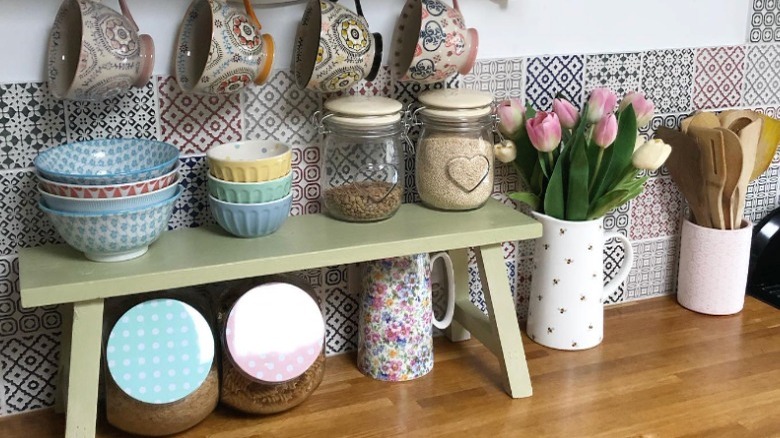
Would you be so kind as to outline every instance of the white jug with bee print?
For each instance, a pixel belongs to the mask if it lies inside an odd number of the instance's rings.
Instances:
[[[603,338],[603,302],[626,279],[633,261],[633,251],[629,240],[620,233],[604,233],[602,218],[578,222],[561,220],[535,212],[534,216],[543,226],[543,236],[536,241],[534,257],[534,262],[527,328],[527,335],[535,342],[551,348],[563,350],[579,350],[591,348],[599,344]],[[615,238],[623,245],[625,256],[622,265],[614,278],[605,285],[603,272],[604,248],[606,241]]]

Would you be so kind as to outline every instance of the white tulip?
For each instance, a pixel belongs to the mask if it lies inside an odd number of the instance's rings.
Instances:
[[[516,146],[511,140],[506,140],[506,139],[494,145],[494,152],[495,158],[504,163],[510,163],[514,161],[517,155]]]
[[[654,139],[646,142],[633,152],[632,163],[635,168],[652,171],[656,170],[662,166],[671,153],[672,149],[670,146],[659,139]]]

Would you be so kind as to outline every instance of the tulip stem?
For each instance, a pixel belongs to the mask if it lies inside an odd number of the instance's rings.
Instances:
[[[550,167],[550,174],[551,176],[554,170],[554,158],[553,153],[554,152],[550,151],[548,152],[547,153],[548,160]]]
[[[600,147],[599,150],[593,176],[589,185],[589,194],[593,190],[596,180],[597,177],[599,173],[602,162],[604,151],[605,149]]]

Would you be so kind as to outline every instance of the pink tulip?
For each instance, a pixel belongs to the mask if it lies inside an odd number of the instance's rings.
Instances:
[[[594,127],[592,139],[595,144],[604,149],[610,146],[615,140],[617,136],[618,128],[617,120],[615,114],[609,114],[598,122]]]
[[[613,112],[617,101],[617,96],[611,90],[604,88],[596,88],[591,93],[588,103],[587,120],[591,123],[597,123],[597,122]]]
[[[513,98],[504,101],[499,104],[497,111],[500,123],[499,124],[499,129],[503,135],[511,137],[521,128],[523,121],[525,109],[524,105],[521,99]]]
[[[578,111],[569,101],[562,99],[553,99],[552,107],[554,112],[558,117],[563,128],[573,129],[579,120],[579,115]]]
[[[535,117],[526,121],[526,129],[532,144],[539,152],[551,152],[559,145],[562,136],[561,125],[557,115],[552,112],[546,112],[542,111],[537,113]]]
[[[619,110],[622,111],[630,105],[632,105],[637,117],[637,127],[640,128],[648,124],[652,118],[655,110],[653,102],[645,98],[644,94],[633,91],[626,94],[620,103]]]

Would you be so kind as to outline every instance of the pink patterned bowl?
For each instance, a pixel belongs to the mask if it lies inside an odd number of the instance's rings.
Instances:
[[[142,181],[110,185],[90,185],[70,184],[59,182],[49,180],[38,174],[41,189],[53,195],[75,198],[89,199],[104,198],[119,198],[143,194],[162,189],[171,185],[177,180],[178,176],[179,165],[177,164],[172,170],[165,174],[154,178]]]

